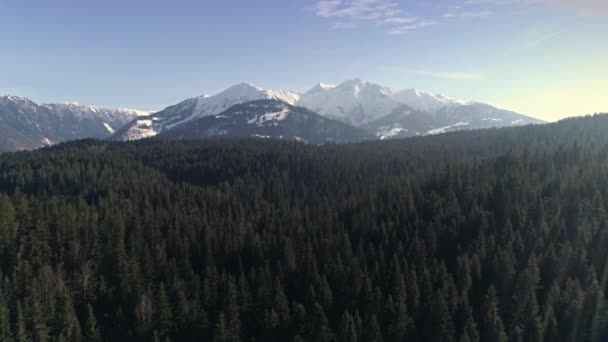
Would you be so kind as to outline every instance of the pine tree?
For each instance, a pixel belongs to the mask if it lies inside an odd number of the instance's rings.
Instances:
[[[342,316],[339,326],[338,331],[338,340],[341,342],[356,342],[358,339],[355,323],[351,314],[347,311],[345,311]]]
[[[0,341],[12,341],[11,324],[11,318],[10,311],[3,294],[0,297]]]
[[[28,327],[24,310],[22,304],[20,300],[18,300],[17,305],[17,321],[15,337],[18,342],[25,342],[30,341],[30,331]]]
[[[82,333],[80,323],[78,319],[77,315],[74,309],[71,298],[66,295],[63,302],[63,330],[62,335],[69,341],[76,341],[82,339]]]
[[[84,333],[84,337],[89,341],[97,342],[102,340],[100,332],[94,312],[91,304],[87,304],[87,316]]]
[[[363,339],[361,339],[365,341],[376,342],[382,342],[384,341],[381,329],[376,316],[372,314],[366,321],[368,321],[363,332]]]
[[[508,340],[507,334],[505,333],[503,321],[500,315],[498,300],[495,289],[492,285],[488,290],[484,300],[482,314],[483,319],[481,339],[483,341],[507,342]]]
[[[158,330],[161,338],[167,338],[171,333],[173,322],[173,315],[171,306],[164,283],[162,281],[159,287],[157,296],[158,300],[157,311]]]
[[[453,319],[452,318],[445,298],[445,294],[440,291],[437,295],[436,300],[432,309],[433,315],[432,313],[433,321],[436,325],[434,330],[432,333],[433,341],[440,342],[451,342],[455,341],[456,335]]]

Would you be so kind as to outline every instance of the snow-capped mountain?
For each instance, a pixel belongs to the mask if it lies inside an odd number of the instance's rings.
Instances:
[[[445,107],[453,107],[455,106],[471,104],[471,102],[452,99],[443,95],[434,95],[422,92],[413,88],[394,92],[391,96],[392,99],[402,104],[405,104],[416,110],[435,111]]]
[[[113,137],[118,140],[135,140],[154,136],[160,133],[173,129],[202,117],[218,114],[237,104],[258,100],[267,99],[279,100],[292,105],[296,103],[300,98],[300,94],[291,91],[279,90],[265,90],[248,83],[241,83],[227,89],[216,95],[210,96],[203,96],[189,99],[144,118],[135,120]]]
[[[353,127],[338,121],[331,120],[302,107],[296,107],[279,100],[270,99],[253,101],[231,107],[220,114],[204,116],[190,122],[160,134],[155,138],[162,139],[198,139],[221,138],[253,138],[291,140],[315,144],[356,142],[367,139],[374,139],[365,130]]]
[[[414,89],[395,91],[387,87],[363,81],[357,79],[344,82],[337,86],[319,84],[303,95],[297,103],[300,106],[306,107],[329,118],[333,118],[352,125],[365,128],[375,133],[378,138],[383,139],[435,134],[457,130],[509,126],[542,123],[541,120],[497,108],[481,103],[453,99],[442,95],[433,95]]]
[[[150,112],[121,108],[113,109],[101,107],[82,105],[78,103],[68,103],[64,104],[46,104],[42,106],[49,108],[50,111],[63,118],[72,118],[81,122],[74,128],[81,129],[86,129],[81,125],[88,122],[95,127],[86,128],[90,131],[74,134],[79,135],[88,135],[92,129],[97,130],[96,135],[101,136],[114,133],[136,117],[146,117]],[[102,127],[97,124],[102,121]]]
[[[331,86],[323,84],[319,84],[303,95],[301,97],[296,105],[308,108],[324,116],[344,122],[356,126],[362,126],[383,116],[387,115],[400,106],[400,103],[392,98],[393,92],[390,88],[366,82],[357,79],[344,82],[337,86]]]
[[[125,109],[112,109],[74,104],[46,104],[40,105],[26,98],[15,96],[0,96],[0,151],[31,149],[64,141],[85,138],[105,138],[135,118],[147,113],[141,111]]]
[[[283,90],[266,90],[247,83],[242,83],[229,88],[216,95],[191,98],[153,114],[127,109],[111,109],[81,105],[76,103],[39,105],[25,98],[10,96],[0,97],[0,150],[10,150],[31,149],[63,141],[84,138],[104,138],[109,136],[115,140],[133,140],[152,137],[158,135],[181,137],[217,137],[222,130],[218,127],[228,127],[227,134],[241,137],[255,135],[277,137],[297,137],[313,142],[333,140],[327,135],[341,130],[328,131],[323,127],[337,127],[335,120],[343,124],[342,130],[349,128],[348,140],[339,135],[332,141],[353,140],[351,134],[356,127],[362,141],[373,135],[376,139],[387,139],[436,134],[459,130],[509,126],[542,123],[541,120],[476,102],[457,100],[441,95],[433,95],[413,89],[396,91],[391,88],[356,79],[343,82],[337,86],[320,83],[304,94]],[[262,100],[273,100],[292,107],[289,112],[303,113],[305,107],[307,120],[291,120],[302,116],[288,115],[290,119],[277,125],[268,125],[283,116],[266,115],[274,112],[249,110],[247,115],[223,117],[223,113],[241,105]],[[248,122],[254,118],[247,116],[261,114],[267,120]],[[313,127],[320,130],[321,138],[310,131]],[[303,125],[301,129],[294,128],[295,123]],[[320,120],[315,114],[321,115],[327,122]],[[307,139],[297,134],[313,137]]]
[[[407,105],[401,105],[390,114],[363,126],[369,131],[374,133],[380,140],[439,134],[462,130],[480,129],[542,123],[542,121],[533,118],[509,111],[496,108],[489,105],[478,103],[470,103],[459,105],[445,106],[433,112],[413,108]]]
[[[203,117],[217,115],[235,105],[263,99],[272,99],[306,108],[329,119],[337,120],[352,126],[365,129],[382,139],[432,134],[456,130],[517,125],[542,122],[535,119],[480,103],[458,100],[441,95],[433,95],[413,89],[395,91],[391,88],[356,79],[343,82],[337,86],[319,83],[303,95],[291,91],[277,90],[265,90],[248,83],[237,84],[214,96],[204,96],[188,99],[149,116],[136,119],[111,137],[117,140],[133,140],[150,137],[175,129]]]

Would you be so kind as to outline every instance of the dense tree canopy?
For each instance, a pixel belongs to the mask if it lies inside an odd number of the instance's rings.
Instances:
[[[349,145],[306,146],[298,143],[253,141],[117,143],[82,141],[36,151],[0,155],[0,341],[426,341],[449,342],[512,341],[602,341],[608,339],[608,307],[605,299],[608,270],[608,117],[596,116],[551,125],[455,133],[436,137]]]

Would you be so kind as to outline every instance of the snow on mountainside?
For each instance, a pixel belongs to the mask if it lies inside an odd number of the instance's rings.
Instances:
[[[453,106],[470,104],[471,102],[452,99],[442,95],[433,95],[422,92],[416,89],[406,89],[400,91],[394,92],[391,97],[394,100],[400,103],[405,104],[417,110],[421,110],[432,111],[440,109],[447,106]]]
[[[433,95],[413,89],[395,91],[388,87],[356,79],[343,82],[337,86],[319,83],[303,95],[294,92],[281,90],[265,90],[248,83],[244,83],[233,86],[216,95],[191,98],[144,118],[138,118],[111,137],[116,140],[135,140],[154,136],[177,128],[201,118],[219,114],[235,105],[258,100],[271,99],[306,108],[327,118],[340,121],[355,127],[367,129],[381,139],[388,139],[431,134],[439,132],[461,129],[473,129],[537,123],[542,121],[480,103],[457,100],[441,95]],[[463,122],[468,125],[456,125]]]
[[[395,91],[390,88],[359,80],[344,81],[338,86],[317,85],[301,97],[297,104],[306,107],[323,115],[359,127],[363,127],[374,132],[379,139],[385,139],[434,134],[456,130],[467,129],[474,129],[542,123],[542,121],[533,118],[497,108],[481,103],[453,99],[442,95],[433,95],[414,89]]]
[[[143,119],[137,119],[132,122],[122,130],[115,134],[113,138],[117,140],[135,140],[153,136],[205,116],[216,115],[235,105],[256,100],[270,99],[277,100],[293,105],[299,100],[300,94],[291,91],[279,90],[265,90],[248,83],[241,83],[227,89],[216,95],[210,96],[202,96],[195,98],[188,99],[176,105],[168,107]]]
[[[489,105],[478,103],[470,103],[459,105],[445,106],[435,111],[417,110],[407,105],[403,105],[395,110],[390,114],[368,124],[363,127],[373,132],[381,139],[389,139],[438,134],[462,130],[479,129],[544,123],[542,121],[516,113],[496,108]]]
[[[134,118],[147,113],[142,111],[123,109],[112,109],[74,104],[48,104],[40,105],[26,98],[15,96],[0,96],[0,150],[5,151],[32,149],[63,141],[86,138],[105,138],[116,130],[120,129]]]
[[[140,110],[124,108],[109,108],[97,106],[84,105],[77,102],[67,102],[69,103],[55,104],[44,104],[42,105],[57,111],[69,112],[77,117],[88,118],[104,116],[121,117],[128,117],[130,118],[140,116],[146,116],[150,114],[150,112]]]
[[[389,114],[404,104],[416,110],[435,111],[447,107],[470,104],[471,102],[457,100],[441,95],[433,95],[414,89],[407,89],[399,91],[395,91],[387,87],[356,79],[354,80],[346,81],[337,86],[331,86],[320,84],[314,87],[300,98],[297,104],[308,108],[326,116],[357,126],[362,126]]]
[[[391,98],[393,91],[389,88],[356,79],[354,80],[346,81],[337,86],[330,86],[319,84],[303,95],[296,105],[308,108],[320,114],[330,118],[342,121],[355,126],[361,126],[388,114],[398,107],[400,103]]]
[[[66,103],[64,104],[46,104],[42,105],[63,118],[69,117],[82,121],[88,120],[101,121],[103,126],[109,134],[113,134],[117,130],[123,127],[123,126],[137,117],[143,117],[151,114],[148,112],[137,110],[121,108],[113,109],[101,107],[82,105],[78,103]]]
[[[373,139],[373,136],[362,129],[352,127],[341,122],[328,119],[303,107],[296,107],[281,101],[271,99],[269,100],[257,100],[233,106],[220,114],[201,117],[187,124],[157,135],[157,139],[182,140],[220,138],[224,139],[247,138],[256,138],[290,140],[316,144],[356,142],[367,139]]]

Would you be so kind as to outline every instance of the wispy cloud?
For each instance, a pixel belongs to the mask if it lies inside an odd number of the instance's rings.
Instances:
[[[551,6],[553,6],[561,9],[575,11],[577,14],[587,16],[608,16],[608,1],[604,0],[519,0],[520,2],[528,4],[541,3]]]
[[[374,20],[391,18],[403,12],[399,8],[399,4],[395,2],[387,0],[321,0],[317,2],[316,9],[316,14],[321,17],[330,18],[347,18],[361,20]]]
[[[417,21],[418,19],[415,17],[390,17],[392,18],[388,18],[384,21],[387,23],[400,24],[412,23]]]
[[[387,27],[385,33],[392,35],[404,34],[409,31],[432,25],[430,20],[422,20],[415,16],[411,15],[402,8],[398,2],[390,0],[318,0],[314,8],[317,16],[328,19],[339,20],[333,23],[333,28],[338,29],[350,29],[359,26],[355,23],[370,22]]]
[[[405,69],[401,68],[397,68],[394,70],[402,73],[411,74],[443,79],[454,80],[476,81],[480,81],[484,79],[485,75],[481,72],[457,71],[439,71],[419,70]]]
[[[395,0],[317,0],[314,10],[317,16],[333,21],[332,28],[337,29],[350,29],[364,25],[365,22],[372,23],[384,28],[385,33],[389,35],[402,35],[412,31],[460,18],[486,18],[493,14],[489,8],[498,2],[511,1],[538,1],[536,0],[462,0],[458,4],[449,6],[443,14],[435,8],[432,12],[425,10],[425,14],[417,13],[412,13],[412,8],[405,9],[402,3]],[[412,6],[416,9],[420,9],[420,6]]]
[[[459,19],[475,18],[484,19],[489,17],[494,14],[496,6],[504,5],[507,3],[512,3],[519,0],[467,0],[460,3],[448,7],[448,11],[443,14],[442,18],[450,20]]]
[[[409,25],[395,27],[386,32],[388,33],[386,34],[393,35],[402,35],[414,30],[430,26],[437,24],[436,23],[432,21],[422,21],[420,22],[416,22]]]
[[[446,19],[463,18],[486,18],[492,15],[493,13],[492,11],[486,10],[482,10],[478,11],[470,11],[450,12],[446,13],[441,16]]]

